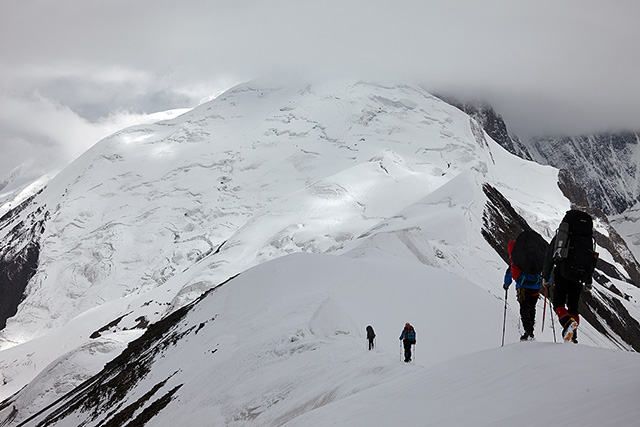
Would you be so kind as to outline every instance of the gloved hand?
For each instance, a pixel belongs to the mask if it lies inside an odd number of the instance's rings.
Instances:
[[[590,292],[592,289],[592,282],[587,282],[589,283],[584,283],[583,290],[587,292]]]
[[[542,281],[542,286],[547,287],[549,285],[549,281],[543,278]]]
[[[505,284],[504,283],[503,288],[504,290],[508,290],[509,289],[509,285]]]

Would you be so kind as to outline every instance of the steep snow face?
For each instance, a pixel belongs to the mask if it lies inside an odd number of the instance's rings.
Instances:
[[[577,136],[539,137],[525,138],[509,135],[506,124],[490,105],[483,103],[466,103],[445,98],[448,102],[464,111],[479,122],[493,139],[510,152],[524,159],[533,160],[541,164],[545,164],[568,171],[581,187],[585,190],[589,205],[602,210],[608,215],[620,214],[640,201],[640,161],[639,134],[631,132],[608,133]]]
[[[215,289],[187,310],[181,310],[158,324],[95,377],[38,415],[22,409],[12,415],[26,426],[99,426],[123,421],[156,426],[197,425],[253,426],[278,425],[304,426],[345,425],[405,425],[420,419],[420,425],[537,425],[564,417],[578,425],[633,424],[640,414],[633,395],[640,377],[640,360],[636,354],[548,342],[512,343],[518,338],[517,309],[510,307],[506,328],[507,346],[499,348],[503,302],[469,281],[423,264],[394,257],[366,259],[314,254],[295,254],[262,264]],[[407,320],[416,328],[417,338],[412,365],[401,363],[400,331]],[[545,404],[545,412],[533,405],[505,404],[524,388]],[[377,331],[375,351],[367,351],[365,328],[369,323]],[[539,339],[552,342],[550,327]],[[548,390],[573,390],[565,396]]]
[[[9,356],[1,362],[5,396],[17,390],[55,358],[98,335],[143,327],[200,295],[205,290],[258,263],[293,252],[334,252],[387,218],[418,201],[463,172],[489,177],[495,161],[485,134],[465,114],[421,90],[406,86],[387,87],[360,82],[339,82],[285,87],[255,82],[236,87],[215,100],[172,120],[126,129],[98,143],[56,177],[33,199],[31,207],[18,215],[0,229],[3,234],[27,224],[29,216],[38,211],[45,230],[39,237],[40,251],[37,271],[26,287],[24,299],[0,336],[4,349],[58,332],[72,324],[82,323],[73,340],[64,340],[56,347],[18,360]],[[215,270],[188,281],[173,278],[188,269],[195,271]],[[554,181],[555,171],[547,169],[549,182]]]
[[[26,290],[26,298],[2,334],[4,347],[25,341],[60,326],[86,310],[133,293],[145,293],[214,251],[259,211],[279,206],[283,197],[296,191],[307,191],[311,196],[308,200],[320,214],[351,199],[358,222],[316,244],[318,252],[342,243],[390,213],[419,199],[465,169],[487,169],[489,151],[477,141],[466,115],[420,90],[404,86],[388,88],[364,83],[335,83],[295,88],[272,87],[253,83],[237,87],[216,99],[174,120],[126,129],[99,143],[52,180],[35,202],[45,209],[49,218],[42,236],[38,271]],[[381,195],[375,205],[341,190],[340,182],[324,183],[318,181],[341,172],[344,180],[359,185],[358,194],[372,193],[385,180],[387,188],[398,194],[399,200],[388,204]],[[264,260],[279,252],[275,250],[258,258]],[[318,221],[317,227],[326,227],[328,219]],[[297,224],[283,224],[283,234],[289,228]],[[340,211],[329,216],[340,221]],[[278,242],[265,243],[277,249]]]
[[[107,357],[98,351],[93,358],[90,343],[99,340],[102,350],[116,352],[143,328],[196,299],[205,291],[258,264],[295,252],[328,253],[375,263],[390,259],[438,268],[438,273],[424,273],[438,283],[464,282],[475,290],[456,293],[457,300],[450,311],[466,321],[466,313],[477,300],[489,303],[493,316],[483,312],[477,315],[501,319],[504,293],[501,284],[505,263],[481,236],[486,198],[482,187],[487,181],[512,201],[513,208],[537,231],[549,239],[570,204],[557,187],[558,170],[521,160],[502,149],[467,115],[419,89],[406,86],[387,87],[360,82],[339,82],[285,87],[255,82],[240,86],[174,120],[127,129],[97,144],[49,183],[33,202],[46,219],[40,241],[39,268],[28,286],[26,297],[2,334],[5,347],[14,346],[0,353],[3,395],[7,398],[43,371],[38,406],[51,402],[93,373]],[[348,336],[370,321],[329,301],[311,326],[297,325],[322,332],[336,322]],[[394,269],[394,277],[384,276],[387,290],[375,293],[379,306],[391,304],[390,294],[407,279],[404,272]],[[266,269],[264,273],[263,308],[278,304],[286,289],[275,286]],[[482,333],[472,347],[458,348],[447,341],[437,344],[447,347],[437,360],[491,346]],[[71,365],[59,362],[87,357],[86,370],[80,375],[65,374],[63,388],[52,378]],[[608,347],[616,345],[585,322],[583,343]],[[220,316],[253,316],[253,311],[245,313],[240,300],[220,312]],[[517,315],[510,315],[510,340],[517,339]],[[416,300],[414,310],[435,310],[423,300]],[[456,323],[441,333],[455,336],[462,326]],[[394,318],[386,327],[395,329],[409,319]],[[13,401],[26,406],[29,399],[20,393]],[[321,279],[330,273],[305,267]],[[20,214],[2,232],[27,218]],[[553,340],[550,329],[540,339]],[[395,352],[396,339],[385,352]],[[31,394],[39,387],[33,382],[28,389]],[[288,271],[277,273],[285,283]],[[633,311],[636,299],[625,302]],[[600,257],[614,261],[604,250]],[[635,290],[622,290],[635,298]],[[281,323],[271,332],[280,334]],[[306,277],[295,280],[316,282]]]

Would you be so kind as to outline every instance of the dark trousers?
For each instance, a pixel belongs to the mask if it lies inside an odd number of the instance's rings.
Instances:
[[[369,350],[372,350],[374,347],[374,338],[370,338],[368,339],[369,343]]]
[[[520,314],[524,330],[529,336],[533,336],[536,311],[536,306],[540,291],[539,289],[530,289],[522,287],[517,289],[517,295],[520,306]]]
[[[411,351],[412,343],[406,340],[403,340],[404,350],[405,357],[405,361],[410,361],[411,359]]]
[[[564,327],[569,323],[572,317],[579,324],[579,308],[578,308],[582,286],[581,282],[576,282],[565,279],[561,275],[554,272],[553,279],[553,306],[555,311],[562,326]]]

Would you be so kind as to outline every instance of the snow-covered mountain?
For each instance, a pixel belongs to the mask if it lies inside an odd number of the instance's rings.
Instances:
[[[637,354],[591,347],[554,344],[549,324],[539,342],[518,343],[499,348],[503,301],[474,284],[436,268],[398,258],[359,258],[313,254],[294,254],[261,265],[212,290],[196,304],[178,311],[154,326],[97,375],[20,426],[132,425],[257,426],[393,425],[411,423],[427,426],[455,425],[540,426],[564,419],[568,426],[599,425],[634,425],[639,413],[634,399],[640,374],[640,358]],[[398,337],[405,321],[411,319],[417,330],[415,364],[402,364]],[[507,341],[513,343],[518,337],[516,310],[510,310],[507,326]],[[50,385],[53,377],[68,369],[65,359],[43,374],[39,382]],[[372,323],[377,332],[375,351],[367,352],[364,328]],[[524,404],[519,396],[523,387],[536,396],[536,405]],[[19,395],[37,399],[39,389],[31,385]],[[23,407],[19,397],[13,404]],[[598,336],[588,329],[588,336]]]
[[[463,102],[448,97],[447,101],[466,112],[478,121],[492,138],[510,152],[522,158],[568,171],[584,190],[590,206],[601,210],[608,215],[620,214],[640,202],[640,134],[633,132],[603,133],[577,136],[540,136],[527,138],[510,134],[502,117],[490,105],[480,102]]]
[[[251,81],[175,119],[126,129],[96,144],[39,191],[0,218],[0,288],[4,328],[0,334],[2,375],[0,425],[123,425],[133,419],[139,425],[167,425],[188,419],[191,425],[323,425],[322,406],[396,389],[394,378],[449,376],[456,359],[467,368],[476,353],[483,364],[498,353],[505,300],[501,284],[507,242],[529,226],[549,240],[570,203],[558,184],[558,170],[521,159],[504,150],[469,115],[417,88],[345,81],[301,85]],[[585,298],[581,343],[608,349],[640,349],[638,288],[630,283],[638,272],[637,262],[605,218],[598,220],[600,261],[593,293]],[[426,344],[414,367],[396,363],[398,328],[412,320]],[[555,341],[549,315],[546,329],[530,347],[568,361],[570,354],[545,343]],[[619,360],[632,370],[637,360],[628,354],[584,349],[585,360]],[[363,352],[362,330],[370,322],[378,332],[378,351]],[[518,338],[517,303],[508,303],[507,343]],[[514,369],[526,347],[496,355]],[[540,301],[538,325],[545,309]]]
[[[534,138],[524,143],[534,161],[571,171],[577,181],[582,183],[591,204],[609,214],[620,214],[640,201],[640,153],[639,134],[630,132],[589,135],[580,137],[542,138]]]
[[[636,259],[640,256],[640,244],[634,227],[638,202],[640,198],[640,155],[637,132],[604,133],[578,136],[554,136],[522,137],[510,133],[502,116],[487,103],[478,101],[465,102],[443,95],[443,99],[464,111],[481,124],[489,136],[510,152],[522,158],[553,166],[560,169],[560,182],[567,197],[578,206],[590,206],[597,216],[613,218],[616,231],[626,242]],[[634,278],[635,283],[639,283],[638,278]]]

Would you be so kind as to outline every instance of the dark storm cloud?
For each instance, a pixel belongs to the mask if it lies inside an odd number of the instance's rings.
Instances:
[[[349,77],[415,81],[436,92],[452,91],[461,96],[488,99],[507,120],[512,131],[527,133],[569,132],[576,133],[623,128],[640,129],[640,99],[635,81],[640,73],[640,26],[635,22],[640,15],[640,2],[578,0],[521,2],[510,0],[443,0],[437,1],[327,0],[322,2],[299,0],[192,0],[185,2],[158,0],[84,0],[80,1],[10,0],[0,2],[0,116],[15,103],[23,107],[25,117],[15,117],[11,126],[0,118],[0,150],[28,155],[32,152],[15,145],[59,147],[64,158],[94,143],[100,132],[82,134],[85,129],[109,130],[105,123],[114,112],[148,112],[194,105],[201,99],[233,83],[290,68]],[[0,159],[0,175],[12,162]],[[73,137],[55,126],[76,130]]]

